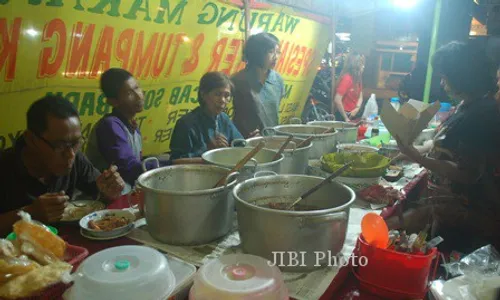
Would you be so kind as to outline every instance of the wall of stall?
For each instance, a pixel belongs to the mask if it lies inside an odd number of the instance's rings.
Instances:
[[[169,0],[0,0],[0,150],[11,146],[14,140],[21,135],[26,126],[25,113],[32,102],[47,94],[61,94],[77,107],[82,121],[84,136],[89,134],[93,125],[110,110],[98,86],[99,74],[111,67],[120,67],[128,70],[138,78],[145,93],[145,109],[137,118],[144,140],[144,155],[167,152],[175,121],[197,106],[197,82],[205,72],[217,70],[232,74],[244,67],[241,57],[245,28],[243,9],[229,1]],[[300,115],[322,55],[328,43],[328,25],[287,7],[266,5],[252,9],[250,17],[251,32],[268,31],[280,38],[282,55],[276,68],[285,79],[286,95],[281,107],[280,122],[285,124],[289,118]],[[232,116],[232,107],[228,106],[228,114]]]

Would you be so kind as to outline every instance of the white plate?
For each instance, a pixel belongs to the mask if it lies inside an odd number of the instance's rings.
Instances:
[[[89,200],[77,200],[69,202],[63,214],[63,219],[59,222],[66,222],[64,223],[73,222],[78,222],[82,218],[91,213],[100,210],[105,209],[105,204],[99,201]],[[84,207],[78,207],[74,205],[87,205]]]
[[[382,177],[367,178],[363,178],[343,177],[339,176],[333,180],[344,184],[350,187],[356,192],[357,192],[367,187],[374,185],[379,184],[382,178]]]
[[[337,147],[337,151],[340,152],[351,152],[355,153],[364,152],[378,152],[379,149],[376,147],[360,144],[347,143],[343,144],[338,144]]]
[[[84,237],[88,239],[95,240],[103,241],[106,240],[110,240],[118,238],[123,237],[129,234],[134,227],[133,227],[128,231],[115,236],[103,237],[98,237],[87,235],[81,227],[80,231],[80,234]]]

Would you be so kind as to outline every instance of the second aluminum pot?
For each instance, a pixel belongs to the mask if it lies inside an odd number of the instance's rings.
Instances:
[[[146,172],[137,179],[137,187],[144,197],[144,208],[148,231],[152,237],[164,243],[175,245],[195,245],[206,244],[227,234],[233,226],[234,212],[234,201],[230,194],[231,189],[235,186],[238,173],[234,173],[227,177],[225,186],[213,188],[220,178],[228,174],[229,169],[211,165],[177,165],[157,169]]]
[[[313,145],[312,142],[308,143],[308,144],[297,149],[296,146],[300,144],[305,139],[293,138],[283,153],[284,157],[281,167],[281,174],[304,174],[306,173],[309,161],[309,152]],[[246,140],[234,140],[232,145],[237,146],[242,143],[243,146],[254,147],[264,140],[266,143],[264,149],[269,149],[277,152],[288,138],[284,136],[266,136],[264,137],[260,136],[258,137],[250,138]]]
[[[312,136],[314,137],[313,141],[313,145],[309,152],[309,159],[319,159],[322,155],[336,151],[337,137],[337,132],[328,133],[324,134],[324,132],[330,128],[312,125],[282,125],[271,128],[267,128],[263,129],[263,135],[277,135],[286,136],[293,135],[294,137],[306,139]]]
[[[241,182],[252,177],[256,172],[269,171],[276,173],[281,173],[281,168],[284,157],[283,153],[278,159],[274,160],[273,159],[277,152],[267,149],[261,149],[252,159],[239,170],[240,174],[237,181]],[[215,165],[231,169],[235,167],[247,154],[253,150],[253,148],[228,147],[230,148],[221,148],[208,151],[202,154],[202,159],[209,164]]]
[[[324,186],[303,201],[302,205],[308,205],[316,209],[309,211],[289,211],[267,208],[266,204],[273,202],[282,202],[291,203],[306,191],[321,182],[324,178],[302,175],[280,175],[274,176],[259,177],[240,183],[234,188],[232,193],[236,203],[240,237],[243,250],[247,253],[263,257],[275,263],[282,269],[288,271],[304,271],[314,269],[329,264],[328,257],[337,255],[343,247],[346,236],[350,205],[355,201],[355,194],[351,188],[336,182],[332,182]],[[292,258],[298,256],[300,265]]]
[[[357,143],[358,129],[356,125],[348,122],[334,121],[312,121],[307,123],[309,125],[313,125],[327,127],[329,128],[333,126],[338,133],[337,140],[338,144],[349,143]]]

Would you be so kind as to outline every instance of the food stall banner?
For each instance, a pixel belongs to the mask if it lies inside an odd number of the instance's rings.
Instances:
[[[111,110],[99,88],[99,76],[108,68],[119,67],[130,71],[139,81],[145,95],[145,110],[136,117],[142,133],[145,156],[169,151],[169,143],[176,121],[197,106],[197,92],[199,79],[205,72],[218,70],[231,75],[244,67],[241,57],[245,27],[244,15],[241,8],[227,1],[174,0],[0,0],[0,150],[11,146],[26,127],[25,115],[28,108],[35,100],[49,94],[63,95],[76,106],[81,117],[84,137],[88,137],[93,125],[104,115]],[[286,123],[291,117],[300,116],[319,63],[328,42],[328,26],[303,16],[290,8],[271,6],[250,11],[251,33],[266,31],[276,35],[281,41],[281,55],[276,68],[285,80],[285,95],[280,108],[280,123]],[[232,117],[232,105],[227,112]]]

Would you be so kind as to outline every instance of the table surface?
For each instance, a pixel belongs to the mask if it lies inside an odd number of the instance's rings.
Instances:
[[[321,298],[322,300],[331,299],[350,299],[369,300],[382,299],[371,294],[362,291],[359,287],[359,283],[350,270],[349,266],[341,268],[336,276],[327,290]],[[60,236],[72,245],[84,247],[89,251],[89,256],[95,253],[108,248],[126,245],[139,245],[142,244],[126,237],[123,237],[112,240],[104,241],[98,241],[90,240],[82,236],[78,224],[58,226]],[[424,171],[411,181],[405,189],[407,194],[426,178]],[[107,207],[116,209],[130,207],[126,197],[121,197]],[[387,216],[391,215],[396,208],[390,208],[383,211],[383,215]]]

